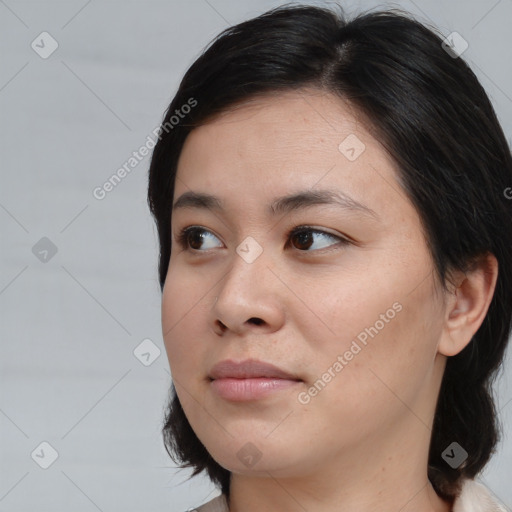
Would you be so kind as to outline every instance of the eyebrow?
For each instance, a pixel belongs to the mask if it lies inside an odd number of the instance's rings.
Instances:
[[[268,208],[268,213],[273,216],[281,214],[289,213],[293,211],[301,210],[320,205],[334,205],[347,210],[362,213],[378,219],[378,215],[374,210],[352,198],[343,192],[326,189],[324,190],[310,190],[302,191],[274,199]],[[206,193],[189,191],[182,194],[174,203],[172,209],[173,212],[179,209],[193,208],[202,209],[220,212],[224,210],[223,203],[220,198]]]

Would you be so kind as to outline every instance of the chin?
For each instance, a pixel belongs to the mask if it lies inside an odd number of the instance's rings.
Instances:
[[[283,443],[284,439],[277,437],[272,440],[255,436],[254,441],[248,441],[248,436],[244,435],[242,440],[230,437],[224,446],[206,446],[209,452],[219,465],[231,472],[237,474],[260,477],[268,477],[270,473],[272,476],[281,478],[294,477],[305,474],[314,463],[303,450],[297,449],[302,443],[293,442]]]

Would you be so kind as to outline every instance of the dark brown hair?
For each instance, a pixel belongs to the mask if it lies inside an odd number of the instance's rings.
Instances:
[[[429,478],[439,496],[449,500],[457,494],[462,478],[473,477],[484,467],[496,446],[499,429],[490,386],[502,361],[511,327],[512,303],[512,203],[505,192],[512,184],[512,160],[508,144],[485,90],[463,59],[447,53],[436,30],[416,21],[410,14],[397,9],[364,13],[348,21],[342,11],[289,4],[223,31],[188,69],[165,115],[150,166],[148,200],[158,228],[160,247],[159,277],[162,288],[167,274],[171,249],[171,211],[177,162],[186,138],[192,129],[240,102],[261,94],[271,94],[312,86],[335,94],[349,103],[371,123],[370,127],[397,164],[400,182],[421,218],[439,281],[445,287],[452,269],[467,270],[475,259],[489,252],[497,256],[499,272],[495,293],[483,323],[465,350],[447,360],[434,421],[429,456]],[[212,458],[193,431],[172,386],[163,432],[167,452],[183,467],[192,467],[194,475],[203,471],[228,495],[230,474]],[[442,458],[442,452],[455,441],[469,453],[465,462],[455,470]]]

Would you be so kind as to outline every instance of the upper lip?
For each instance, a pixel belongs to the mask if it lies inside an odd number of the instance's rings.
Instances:
[[[263,377],[264,378],[275,378],[291,380],[300,380],[297,376],[283,370],[272,364],[254,359],[248,359],[238,363],[232,360],[225,360],[218,363],[212,368],[209,376],[212,380],[226,378],[240,378],[238,379]]]

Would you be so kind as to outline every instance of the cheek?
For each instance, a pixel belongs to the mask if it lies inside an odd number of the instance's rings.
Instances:
[[[205,295],[205,289],[193,283],[191,277],[170,269],[167,276],[162,297],[162,333],[172,375],[181,380],[191,380],[191,376],[197,373],[201,366],[201,347],[205,345],[205,331],[201,327],[201,323],[198,319],[204,319],[207,313],[208,303],[211,299],[210,295]]]
[[[370,268],[379,270],[374,272],[343,274],[334,280],[327,277],[317,280],[314,289],[309,288],[308,303],[312,309],[296,317],[307,347],[303,355],[303,361],[315,362],[306,366],[310,385],[320,379],[333,393],[325,393],[325,399],[343,402],[353,410],[363,410],[365,402],[377,396],[385,401],[395,393],[412,400],[422,385],[430,378],[442,329],[442,311],[439,298],[434,291],[432,276],[428,277],[428,265],[422,266],[422,259],[417,257],[418,268],[402,271],[404,267],[396,263],[386,266],[385,262]]]
[[[352,331],[346,336],[340,335],[339,339],[325,346],[322,354],[316,357],[322,363],[316,366],[317,376],[324,380],[330,377],[324,373],[337,362],[336,369],[340,370],[325,388],[325,395],[319,397],[318,408],[331,411],[331,421],[347,425],[346,416],[349,411],[352,416],[351,425],[370,425],[376,422],[380,424],[391,422],[406,410],[405,404],[419,404],[422,400],[421,395],[431,389],[437,345],[441,330],[441,321],[431,287],[427,284],[408,295],[378,293],[366,302],[366,306],[359,311],[349,306],[342,313],[351,319]]]

